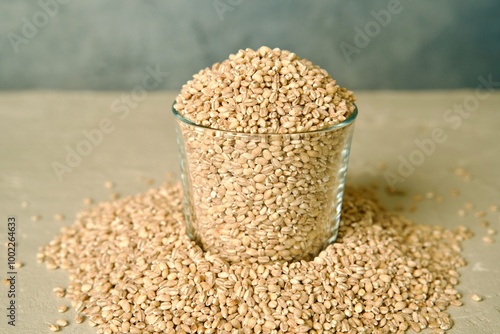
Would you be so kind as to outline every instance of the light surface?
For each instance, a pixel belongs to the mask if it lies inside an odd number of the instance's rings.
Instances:
[[[74,324],[74,310],[60,315],[56,310],[59,305],[71,305],[68,300],[55,298],[52,287],[68,285],[68,275],[62,270],[50,271],[35,261],[38,248],[51,240],[63,225],[71,225],[77,212],[84,207],[82,199],[88,196],[97,201],[110,199],[111,193],[117,192],[124,196],[143,191],[150,187],[144,180],[152,177],[159,186],[169,172],[178,175],[178,161],[173,118],[170,109],[175,96],[174,92],[149,93],[145,99],[127,107],[119,100],[131,92],[12,92],[0,94],[0,244],[0,277],[6,276],[6,220],[8,215],[16,215],[18,219],[18,259],[25,264],[18,271],[17,294],[18,315],[15,329],[6,325],[7,288],[0,283],[0,333],[41,333],[47,331],[46,322],[53,322],[62,317],[72,323],[63,333],[96,333],[96,328]],[[491,94],[472,109],[468,118],[460,117],[461,125],[454,129],[459,120],[447,121],[444,117],[458,116],[446,113],[455,105],[474,101],[474,91],[454,91],[450,92],[362,92],[357,94],[359,113],[356,123],[347,184],[379,184],[381,201],[389,208],[417,206],[415,213],[403,213],[417,222],[454,228],[460,224],[470,227],[476,235],[462,245],[468,265],[460,270],[460,283],[457,288],[463,295],[464,306],[448,308],[456,325],[448,333],[500,333],[500,234],[494,235],[495,243],[487,244],[481,241],[487,230],[479,222],[488,220],[491,228],[500,231],[500,212],[489,212],[490,205],[500,205],[500,109],[500,93]],[[385,190],[387,183],[384,172],[397,172],[401,157],[407,160],[419,148],[415,142],[431,138],[432,130],[440,127],[447,138],[443,143],[436,143],[433,151],[395,188],[406,192],[408,196],[390,196]],[[67,146],[76,149],[86,138],[83,132],[97,129],[103,118],[108,118],[114,127],[113,131],[103,135],[102,142],[92,146],[90,154],[69,172],[62,175],[59,181],[52,167],[53,162],[66,163]],[[429,192],[442,196],[444,200],[441,204],[434,199],[415,203],[411,197],[417,193],[424,197]],[[456,215],[466,202],[472,202],[476,207],[464,217]],[[472,175],[470,182],[454,174],[456,167],[462,167]],[[478,294],[485,298],[480,302],[471,301],[470,294]],[[473,213],[479,210],[486,211],[486,218],[476,218]],[[116,184],[110,191],[103,186],[108,179]],[[67,218],[61,223],[53,218],[58,212]],[[43,217],[35,223],[29,218],[37,213]],[[458,189],[461,193],[457,198],[450,195],[452,189]],[[24,200],[30,204],[26,209],[21,206]],[[385,171],[379,167],[381,163],[387,164]]]

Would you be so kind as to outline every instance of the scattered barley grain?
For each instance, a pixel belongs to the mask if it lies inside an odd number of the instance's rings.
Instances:
[[[179,185],[166,185],[135,196],[108,203],[101,203],[80,213],[74,226],[63,228],[55,240],[40,250],[43,261],[69,270],[70,278],[67,294],[78,313],[75,323],[82,323],[84,313],[90,318],[89,325],[97,327],[98,333],[193,332],[217,333],[246,332],[292,333],[305,332],[355,332],[361,329],[367,332],[392,332],[430,328],[448,330],[453,324],[445,310],[450,305],[460,305],[460,295],[454,288],[458,275],[457,269],[466,263],[459,253],[460,242],[471,236],[470,232],[463,227],[453,231],[437,227],[415,224],[404,218],[381,208],[367,189],[346,189],[341,227],[337,241],[326,247],[313,261],[268,262],[263,264],[244,262],[230,264],[217,255],[203,250],[187,237],[183,218],[181,189]],[[96,287],[87,290],[86,285]]]
[[[54,215],[54,219],[57,221],[64,221],[65,218],[64,215],[57,213],[59,214],[56,214]]]
[[[58,325],[54,324],[48,324],[48,329],[53,332],[57,332],[60,331],[60,327]]]
[[[474,214],[475,217],[478,218],[482,218],[486,217],[486,213],[487,212],[483,211],[479,210],[481,211],[476,211]]]
[[[110,194],[110,199],[112,200],[116,200],[120,198],[120,194],[116,192],[114,192]]]
[[[54,295],[59,298],[61,298],[65,297],[66,293],[66,290],[64,288],[60,287],[55,287],[53,290]]]
[[[481,226],[486,228],[490,226],[490,222],[487,220],[481,220],[479,223]]]
[[[475,207],[473,203],[469,202],[465,202],[467,203],[464,203],[464,209],[469,210],[469,211],[474,209],[474,207]]]
[[[83,204],[86,205],[91,205],[93,203],[93,199],[92,199],[88,197],[87,197],[83,199]]]
[[[59,313],[63,313],[67,312],[68,308],[68,306],[64,305],[62,305],[58,307],[58,311]]]
[[[482,239],[483,242],[489,244],[493,243],[494,241],[494,239],[490,236],[484,236]]]
[[[108,180],[109,181],[105,181],[104,184],[103,184],[106,189],[111,189],[115,187],[113,186],[115,186],[113,182]]]
[[[56,322],[57,325],[61,327],[66,327],[68,325],[68,321],[64,319],[58,319]]]
[[[471,294],[471,299],[476,302],[479,302],[483,300],[483,297],[477,294],[473,294],[472,296]]]

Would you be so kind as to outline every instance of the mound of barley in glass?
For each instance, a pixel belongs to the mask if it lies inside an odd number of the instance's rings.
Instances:
[[[177,119],[178,140],[181,160],[185,212],[188,234],[206,250],[219,255],[230,262],[243,261],[265,263],[272,261],[311,259],[336,238],[339,225],[343,192],[353,126],[357,113],[352,92],[337,85],[325,70],[287,51],[263,47],[258,50],[241,50],[224,61],[199,72],[182,89],[172,110]]]

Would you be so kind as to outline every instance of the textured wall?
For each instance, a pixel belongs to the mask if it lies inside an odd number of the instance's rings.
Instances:
[[[263,45],[288,49],[324,67],[342,84],[354,89],[408,89],[474,87],[478,84],[478,76],[491,74],[494,80],[500,81],[500,2],[493,0],[468,1],[464,0],[420,1],[403,0],[379,1],[343,1],[321,0],[310,2],[295,0],[282,1],[246,0],[173,0],[20,0],[12,1],[0,0],[0,89],[129,89],[140,84],[148,72],[156,69],[169,75],[160,74],[157,89],[177,89],[198,70],[224,58],[242,48],[256,48]]]

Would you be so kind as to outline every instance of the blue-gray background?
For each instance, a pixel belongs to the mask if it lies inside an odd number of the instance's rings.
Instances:
[[[500,81],[500,0],[469,1],[465,0],[401,0],[397,13],[385,18],[384,26],[377,22],[373,12],[387,11],[390,1],[292,0],[275,1],[253,0],[141,0],[0,0],[0,89],[85,89],[108,90],[130,89],[140,84],[148,66],[170,73],[157,89],[177,89],[198,70],[224,59],[241,48],[257,48],[262,45],[287,49],[324,67],[339,83],[352,89],[424,89],[474,87],[478,85],[478,76],[492,75],[494,80]],[[342,50],[342,45],[356,47],[356,51],[347,57]],[[371,36],[355,38],[360,29],[365,34],[367,30]]]

